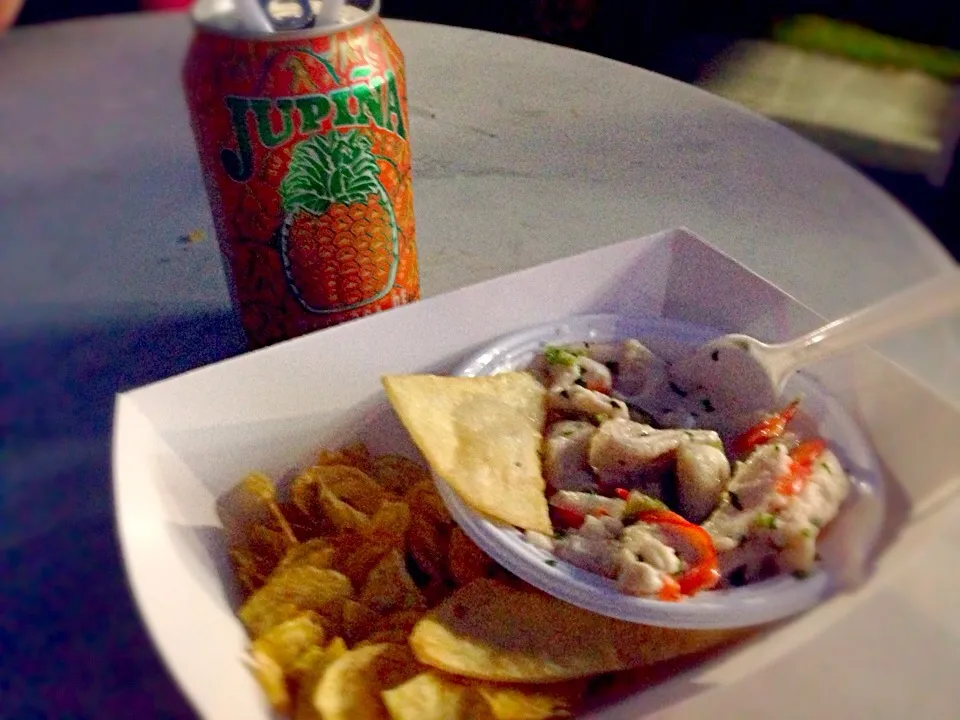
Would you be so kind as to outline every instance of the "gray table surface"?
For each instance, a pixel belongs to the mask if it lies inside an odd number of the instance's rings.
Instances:
[[[240,352],[243,345],[230,308],[179,86],[179,68],[191,31],[183,15],[141,15],[17,29],[0,40],[0,436],[0,716],[7,718],[109,718],[190,716],[146,638],[127,589],[114,533],[110,489],[109,438],[114,393]],[[407,56],[418,234],[424,295],[434,294],[572,253],[684,224],[826,316],[837,316],[949,266],[949,257],[923,228],[884,193],[837,160],[779,127],[695,89],[644,71],[581,53],[492,34],[394,21],[389,26]],[[943,323],[880,347],[954,400],[960,400],[958,324]],[[208,240],[186,244],[181,237],[199,228]]]

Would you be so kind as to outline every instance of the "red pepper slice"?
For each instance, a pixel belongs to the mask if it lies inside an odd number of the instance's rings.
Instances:
[[[561,527],[568,528],[579,528],[583,523],[586,515],[578,511],[561,507],[553,506],[551,509],[555,520]]]
[[[595,381],[586,381],[586,389],[597,392],[605,395],[609,395],[612,390],[612,388],[602,383]]]
[[[678,514],[668,510],[649,510],[638,513],[637,521],[664,526],[669,526],[670,530],[681,535],[693,550],[697,558],[675,580],[681,595],[693,595],[700,591],[708,589],[716,585],[720,578],[716,550],[708,533],[701,526],[691,523]],[[665,588],[670,584],[665,582]],[[668,593],[673,593],[672,588]]]
[[[629,491],[623,488],[616,488],[614,492],[618,498],[625,500],[629,499]]]
[[[797,494],[804,488],[812,473],[815,461],[821,456],[826,449],[826,443],[821,439],[812,439],[801,442],[790,454],[791,462],[789,471],[785,475],[778,479],[777,486],[778,493],[789,496]]]
[[[666,574],[663,578],[663,585],[658,594],[658,599],[662,601],[672,602],[679,601],[683,595],[680,585],[676,579]]]
[[[731,448],[736,455],[745,455],[758,446],[780,437],[784,434],[787,425],[796,413],[799,405],[799,400],[794,400],[781,411],[761,421],[745,431],[732,442]]]

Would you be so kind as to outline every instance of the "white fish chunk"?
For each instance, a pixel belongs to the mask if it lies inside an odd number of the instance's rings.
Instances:
[[[626,475],[645,468],[658,461],[672,460],[679,446],[686,441],[723,447],[718,434],[711,430],[659,430],[645,424],[619,419],[604,422],[590,440],[588,455],[588,462],[595,472],[602,472],[606,475],[620,473]]]
[[[543,470],[548,484],[555,489],[579,491],[592,489],[597,486],[587,460],[588,447],[590,439],[597,430],[596,426],[591,423],[583,421],[560,421],[551,425],[544,443]]]
[[[677,497],[681,514],[691,522],[699,523],[706,519],[719,502],[731,474],[730,464],[724,452],[714,446],[701,443],[685,442],[678,447],[676,455]]]

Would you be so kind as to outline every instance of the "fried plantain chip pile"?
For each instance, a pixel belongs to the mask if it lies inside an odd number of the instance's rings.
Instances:
[[[741,633],[668,630],[620,622],[584,611],[535,590],[496,565],[452,522],[427,470],[409,458],[393,455],[374,457],[361,444],[320,452],[314,463],[295,476],[285,495],[263,474],[250,474],[216,503],[243,601],[237,613],[250,637],[247,663],[276,713],[298,720],[543,720],[573,716],[588,692],[590,680],[605,673],[645,666],[716,647]]]

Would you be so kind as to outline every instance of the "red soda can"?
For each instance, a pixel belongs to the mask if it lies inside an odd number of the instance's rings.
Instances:
[[[379,1],[347,3],[336,23],[313,28],[267,32],[246,29],[233,17],[217,14],[222,3],[199,3],[192,9],[196,31],[183,68],[183,84],[217,236],[233,301],[252,349],[419,299],[404,59],[379,16]]]

